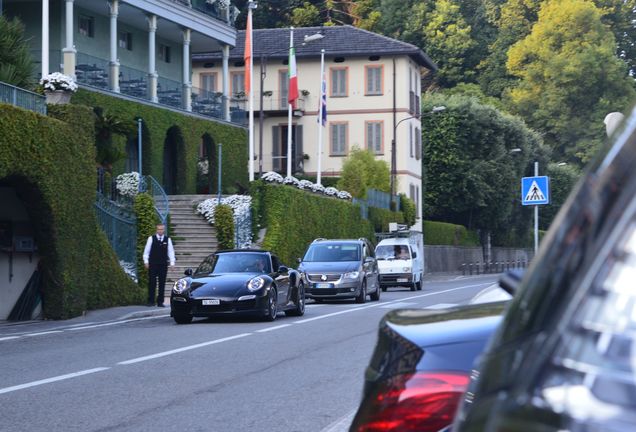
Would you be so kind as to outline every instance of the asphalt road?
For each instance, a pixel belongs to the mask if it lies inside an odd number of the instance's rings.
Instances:
[[[391,290],[382,294],[381,301],[360,305],[350,302],[319,304],[308,303],[305,316],[292,318],[282,315],[273,323],[246,319],[196,320],[190,325],[177,325],[168,316],[145,317],[114,322],[67,325],[58,322],[8,333],[0,328],[0,431],[263,431],[336,432],[346,430],[360,400],[364,371],[376,342],[377,324],[384,314],[394,308],[439,308],[464,303],[496,280],[496,275],[476,277],[460,277],[428,282],[423,291]]]

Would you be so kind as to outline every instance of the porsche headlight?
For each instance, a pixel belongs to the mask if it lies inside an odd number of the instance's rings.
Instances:
[[[358,278],[360,273],[359,271],[355,271],[351,272],[348,272],[344,274],[344,278],[347,279],[352,279],[354,280]]]
[[[253,292],[258,290],[262,288],[265,284],[265,279],[259,276],[257,276],[249,281],[247,285],[248,289]]]
[[[176,294],[180,294],[184,292],[187,288],[188,284],[186,279],[180,279],[175,282],[175,283],[172,291]]]

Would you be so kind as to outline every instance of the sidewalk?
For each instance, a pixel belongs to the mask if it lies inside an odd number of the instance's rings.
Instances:
[[[27,326],[34,324],[69,325],[79,325],[86,323],[106,322],[137,318],[152,316],[160,316],[162,315],[169,316],[170,312],[169,302],[167,302],[166,308],[161,308],[154,306],[137,305],[127,306],[121,306],[103,309],[87,311],[81,316],[65,320],[41,320],[19,321],[12,321],[0,320],[0,329],[7,329],[9,328],[16,329],[22,326]]]

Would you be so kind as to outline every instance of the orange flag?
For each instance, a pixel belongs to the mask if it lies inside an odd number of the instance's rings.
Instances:
[[[250,92],[251,86],[251,71],[250,66],[252,55],[252,16],[251,9],[249,14],[248,14],[246,31],[245,42],[244,56],[245,68],[245,75],[244,79],[245,85],[245,90],[246,94]]]

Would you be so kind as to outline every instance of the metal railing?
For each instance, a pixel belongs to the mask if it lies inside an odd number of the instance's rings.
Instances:
[[[161,104],[179,108],[183,106],[182,98],[183,90],[183,84],[177,81],[176,81],[162,77],[158,77],[157,94],[160,105]]]
[[[288,93],[279,91],[264,91],[263,96],[263,111],[288,111]],[[309,96],[301,95],[296,101],[296,110],[305,111],[306,102]],[[254,97],[255,109],[259,111],[259,95],[255,94]]]
[[[6,83],[0,82],[0,102],[9,104],[45,115],[47,114],[47,110],[45,97],[29,91]]]
[[[147,175],[148,176],[143,176],[142,191],[150,194],[153,198],[155,209],[162,223],[166,224],[169,211],[169,201],[166,193],[159,183],[154,177]]]
[[[103,89],[107,89],[109,86],[109,61],[104,59],[92,56],[82,52],[77,52],[76,57],[76,64],[75,71],[77,82],[89,86]]]
[[[392,195],[388,193],[373,189],[367,189],[367,197],[366,199],[368,206],[378,208],[391,209],[391,202],[392,200],[396,203],[395,208],[396,211],[400,209],[400,199],[399,195]]]
[[[366,201],[361,199],[356,198],[352,198],[352,202],[354,205],[358,205],[360,208],[360,214],[363,219],[368,219],[368,205]]]
[[[99,225],[107,237],[112,248],[120,260],[129,268],[131,267],[136,268],[136,253],[137,231],[135,212],[129,207],[120,205],[98,192],[95,204],[96,214]]]
[[[192,90],[192,111],[205,116],[224,119],[225,105],[228,102],[221,92],[215,92],[193,87]]]

